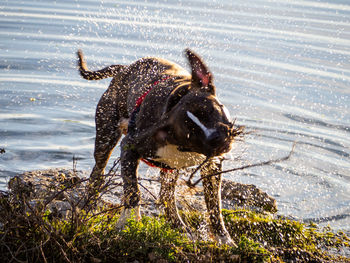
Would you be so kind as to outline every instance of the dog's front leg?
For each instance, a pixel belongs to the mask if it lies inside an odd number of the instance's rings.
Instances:
[[[117,224],[117,228],[122,229],[126,223],[127,219],[134,213],[137,220],[140,219],[140,202],[141,196],[139,187],[138,182],[137,174],[137,170],[139,163],[140,156],[135,148],[134,142],[128,136],[123,139],[121,146],[121,174],[123,181],[123,200],[122,200],[124,208],[120,217]]]
[[[227,244],[232,246],[236,246],[225,227],[221,211],[221,174],[215,175],[214,174],[221,171],[222,164],[222,160],[218,158],[209,160],[207,163],[201,170],[201,176],[203,181],[204,195],[208,213],[209,213],[209,221],[211,230],[215,237],[218,242],[222,244]],[[209,175],[213,174],[213,177]]]
[[[164,209],[165,214],[166,218],[170,221],[173,227],[182,229],[187,232],[189,232],[188,228],[183,221],[180,216],[176,204],[176,199],[175,190],[177,181],[179,176],[179,170],[165,171],[162,170],[160,173],[160,179],[161,185],[160,194],[160,202]]]

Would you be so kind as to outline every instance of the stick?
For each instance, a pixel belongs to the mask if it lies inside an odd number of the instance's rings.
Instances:
[[[192,187],[192,183],[191,181],[194,175],[199,169],[203,167],[205,163],[209,160],[210,157],[208,157],[198,166],[197,167],[191,174],[186,182],[186,185],[187,183],[189,187]]]
[[[186,182],[189,187],[195,187],[199,182],[205,178],[211,177],[214,176],[221,174],[235,171],[239,170],[243,170],[249,168],[263,166],[288,160],[291,156],[294,151],[294,150],[296,143],[295,141],[290,152],[287,156],[280,158],[272,160],[261,162],[253,164],[246,165],[244,166],[231,169],[218,172],[202,177],[195,182],[193,183],[188,180]]]

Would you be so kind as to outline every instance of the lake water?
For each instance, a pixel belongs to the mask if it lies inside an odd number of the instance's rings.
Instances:
[[[253,168],[224,175],[228,179],[256,185],[277,199],[280,214],[329,225],[350,231],[350,4],[348,0],[323,1],[243,0],[203,1],[160,1],[62,0],[58,1],[2,0],[0,7],[0,145],[6,152],[0,155],[0,188],[5,190],[8,179],[19,171],[59,167],[71,168],[73,155],[78,158],[77,169],[89,171],[93,165],[94,115],[96,103],[111,80],[88,82],[79,76],[76,66],[76,50],[81,47],[91,69],[98,69],[113,63],[127,64],[143,56],[157,56],[172,60],[187,67],[182,51],[188,46],[203,57],[214,74],[219,98],[228,107],[237,124],[246,126],[246,130],[253,132],[237,143],[225,162],[225,167],[230,168],[281,157],[287,155],[296,140],[297,144],[290,160],[268,166]],[[113,159],[120,154],[116,148]]]

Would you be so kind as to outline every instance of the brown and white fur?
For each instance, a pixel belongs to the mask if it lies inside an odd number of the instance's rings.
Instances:
[[[104,171],[111,153],[123,134],[125,135],[121,142],[121,174],[123,179],[124,191],[123,203],[124,207],[119,223],[119,227],[123,226],[133,210],[139,215],[140,194],[137,171],[140,159],[147,159],[162,167],[171,168],[170,172],[162,169],[160,173],[161,181],[160,200],[164,206],[165,214],[174,226],[187,229],[178,213],[175,201],[175,187],[179,174],[179,169],[200,164],[205,160],[209,160],[201,168],[204,192],[211,230],[218,242],[235,245],[225,227],[221,212],[221,174],[207,176],[221,171],[222,155],[230,150],[233,140],[240,132],[229,119],[227,111],[217,98],[212,75],[198,55],[187,49],[185,52],[191,68],[191,74],[176,64],[169,61],[157,58],[143,58],[129,65],[113,65],[97,71],[89,71],[83,58],[82,52],[78,51],[80,73],[85,79],[96,80],[109,77],[113,78],[109,87],[102,96],[97,106],[96,113],[96,135],[94,156],[95,160],[95,165],[90,177],[91,184],[95,186],[101,184]]]

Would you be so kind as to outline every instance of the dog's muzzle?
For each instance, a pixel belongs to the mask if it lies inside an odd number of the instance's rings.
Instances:
[[[208,157],[218,156],[228,152],[231,148],[231,146],[234,140],[233,131],[233,125],[229,125],[221,124],[220,126],[207,137],[205,141],[206,151],[205,155]]]

